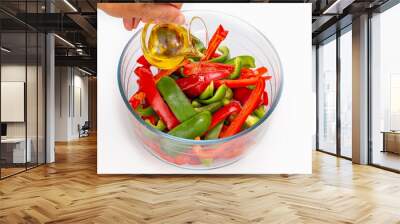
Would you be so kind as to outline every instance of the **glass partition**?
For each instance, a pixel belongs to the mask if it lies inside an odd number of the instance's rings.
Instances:
[[[318,149],[327,152],[336,154],[336,38],[333,37],[325,43],[320,44],[318,50],[318,108]]]
[[[1,115],[2,136],[1,143],[1,174],[3,178],[25,170],[26,168],[26,162],[30,162],[31,152],[26,150],[27,146],[26,136],[27,132],[26,119],[26,89],[27,68],[26,64],[27,58],[27,51],[26,44],[27,38],[25,32],[15,32],[11,33],[1,33],[1,45],[2,49],[1,64],[1,107],[0,105]]]
[[[350,158],[352,157],[352,38],[351,25],[340,37],[340,123],[341,121],[340,130],[340,134],[341,144],[340,151],[342,156]]]
[[[1,138],[0,151],[0,177],[1,179],[37,166],[37,165],[45,163],[45,65],[46,56],[45,47],[46,42],[45,35],[39,31],[10,16],[0,12],[0,45],[1,49],[0,64],[0,88],[1,92],[0,103]],[[17,2],[1,2],[0,5],[8,4],[17,10],[18,13],[43,13],[43,9],[44,1],[19,1]],[[1,23],[6,20],[9,22]]]
[[[400,55],[400,34],[398,31],[398,26],[400,19],[400,5],[397,5],[384,12],[373,16],[371,20],[372,42],[372,50],[371,97],[371,108],[370,115],[371,124],[370,128],[372,145],[372,149],[370,153],[370,159],[372,164],[395,170],[400,171],[400,65],[399,61]]]

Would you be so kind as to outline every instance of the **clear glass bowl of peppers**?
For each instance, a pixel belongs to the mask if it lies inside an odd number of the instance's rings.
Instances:
[[[118,82],[121,95],[132,116],[129,120],[136,128],[134,133],[147,150],[161,160],[179,167],[191,169],[209,169],[216,168],[230,164],[242,158],[259,140],[266,133],[269,119],[278,103],[283,87],[283,78],[281,62],[277,53],[268,39],[254,27],[241,19],[219,12],[201,10],[183,11],[187,20],[194,16],[199,16],[206,22],[209,31],[212,35],[206,46],[198,37],[205,36],[205,29],[190,30],[193,36],[193,43],[204,55],[200,58],[187,58],[179,67],[167,70],[159,69],[150,65],[142,53],[140,43],[141,30],[137,31],[127,44],[121,56],[118,71]]]

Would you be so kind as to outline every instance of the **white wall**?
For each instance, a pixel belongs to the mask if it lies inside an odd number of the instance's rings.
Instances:
[[[313,128],[313,149],[316,149],[316,75],[317,77],[316,70],[316,62],[317,64],[316,57],[316,47],[314,44],[312,47],[312,81],[313,95],[312,104],[314,109],[313,112],[313,124],[312,122]]]
[[[81,72],[75,68],[69,67],[56,67],[55,98],[55,141],[67,141],[79,138],[78,128],[78,124],[83,125],[84,122],[88,120],[88,78]]]

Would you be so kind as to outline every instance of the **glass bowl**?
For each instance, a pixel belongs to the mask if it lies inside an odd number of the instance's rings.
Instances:
[[[118,67],[118,84],[122,98],[134,118],[135,133],[131,133],[138,137],[140,141],[148,151],[161,160],[168,163],[182,168],[195,169],[209,169],[216,168],[230,164],[240,159],[260,141],[258,139],[262,138],[266,131],[268,124],[268,120],[277,105],[279,101],[283,86],[283,78],[281,62],[277,53],[271,43],[263,34],[250,24],[237,17],[225,14],[221,12],[205,10],[192,10],[183,12],[188,22],[192,17],[197,16],[202,18],[207,26],[210,37],[221,23],[229,32],[227,37],[222,44],[228,46],[232,57],[240,55],[251,55],[255,57],[257,67],[264,66],[268,68],[268,72],[272,77],[266,84],[266,89],[268,93],[269,103],[266,114],[258,123],[247,129],[235,135],[226,138],[211,140],[195,140],[185,139],[173,136],[155,129],[142,120],[140,116],[132,109],[128,101],[131,96],[137,91],[137,77],[134,73],[134,69],[139,66],[136,61],[138,57],[142,55],[140,42],[141,34],[141,29],[136,32],[126,45],[124,50],[121,55]],[[196,36],[200,38],[205,38],[205,29],[201,26],[193,26],[191,32]],[[168,155],[165,151],[171,152]]]

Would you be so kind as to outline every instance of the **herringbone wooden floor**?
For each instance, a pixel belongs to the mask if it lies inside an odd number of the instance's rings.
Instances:
[[[96,139],[92,137],[79,141],[57,145],[57,163],[40,167],[7,179],[0,181],[0,223],[173,223],[317,223],[400,223],[400,175],[375,168],[366,166],[352,165],[349,161],[333,157],[322,153],[314,152],[314,174],[310,175],[219,176],[97,176],[96,171]]]

